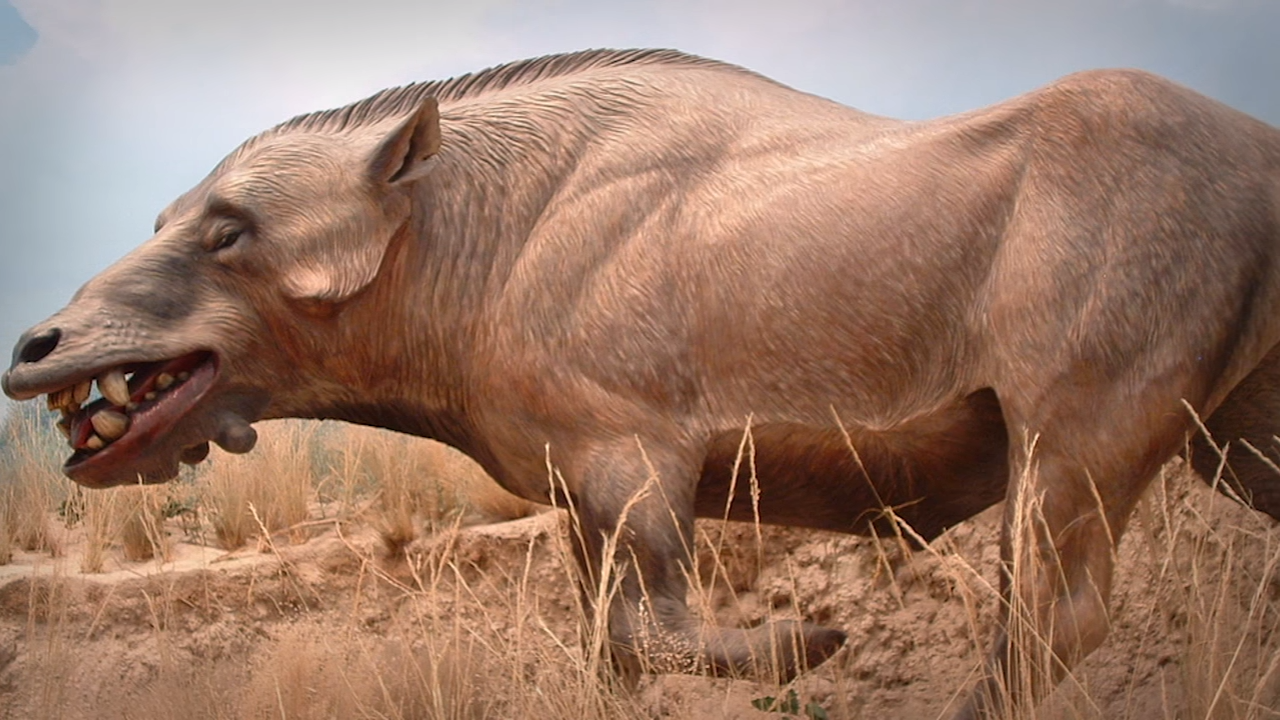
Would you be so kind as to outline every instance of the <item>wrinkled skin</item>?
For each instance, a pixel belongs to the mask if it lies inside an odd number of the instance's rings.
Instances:
[[[131,430],[94,453],[87,418],[109,402],[66,411],[75,452],[66,473],[91,488],[172,477],[179,461],[199,462],[211,440],[236,453],[252,448],[252,422],[269,417],[332,417],[440,439],[468,453],[507,489],[532,500],[571,502],[582,528],[575,544],[588,597],[595,598],[603,566],[616,562],[617,595],[605,608],[618,667],[725,673],[776,672],[786,678],[838,651],[845,634],[809,623],[775,623],[751,629],[704,627],[685,606],[693,517],[732,517],[846,532],[892,532],[887,506],[925,542],[997,501],[1029,492],[1042,501],[1044,519],[1030,531],[1037,568],[1003,590],[1032,602],[1062,671],[1098,646],[1106,634],[1113,547],[1151,476],[1192,437],[1192,461],[1203,473],[1217,468],[1218,455],[1194,430],[1190,407],[1229,449],[1230,481],[1255,507],[1280,517],[1278,481],[1238,441],[1245,438],[1267,453],[1280,426],[1280,132],[1178,86],[1139,72],[1088,72],[985,110],[918,124],[868,116],[724,65],[671,53],[593,53],[527,62],[460,81],[395,90],[343,111],[297,119],[251,140],[161,214],[154,237],[86,285],[65,309],[21,337],[2,387],[17,400],[60,391],[119,367],[130,372]],[[971,718],[1002,711],[997,686],[1026,656],[1001,633],[983,679],[958,714]],[[178,376],[180,384],[147,400],[160,374]],[[1014,563],[1012,532],[1007,524],[1002,557]],[[759,479],[758,505],[748,491],[752,464]]]

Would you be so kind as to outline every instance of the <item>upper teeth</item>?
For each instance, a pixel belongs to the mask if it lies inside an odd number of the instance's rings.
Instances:
[[[132,398],[128,380],[122,367],[117,367],[100,374],[96,379],[99,391],[109,406],[100,408],[89,417],[82,417],[80,422],[88,422],[92,430],[80,446],[93,451],[99,450],[128,433],[133,418],[128,414],[140,408],[138,402],[155,400],[160,394],[191,378],[189,370],[176,373],[159,372],[152,381],[143,380],[135,383],[137,391],[145,391],[135,403]],[[74,430],[75,418],[82,414],[82,404],[90,398],[93,380],[87,380],[49,393],[47,400],[50,410],[60,410],[62,418],[59,422],[59,429],[68,436],[79,435]]]
[[[73,407],[74,388],[68,387],[49,394],[47,399],[49,410],[56,410]],[[80,403],[74,403],[77,408]]]
[[[100,392],[108,401],[117,406],[125,406],[130,400],[129,388],[123,371],[117,367],[99,376],[97,380]]]

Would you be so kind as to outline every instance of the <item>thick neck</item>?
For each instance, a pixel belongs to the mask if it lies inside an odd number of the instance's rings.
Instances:
[[[491,321],[487,311],[501,294],[526,242],[547,205],[572,169],[590,134],[566,125],[563,117],[543,120],[523,110],[518,118],[492,106],[443,114],[443,149],[431,161],[436,166],[414,186],[411,215],[389,249],[375,284],[344,313],[341,347],[332,352],[359,356],[367,373],[342,379],[342,402],[333,403],[316,413],[325,417],[385,427],[446,442],[483,461],[484,451],[471,436],[469,419],[471,369],[490,360],[477,354],[477,341]]]

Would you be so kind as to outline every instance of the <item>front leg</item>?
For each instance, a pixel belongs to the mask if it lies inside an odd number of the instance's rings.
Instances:
[[[778,621],[747,629],[719,628],[704,624],[689,612],[686,597],[692,566],[694,495],[702,458],[698,453],[658,440],[633,437],[594,445],[574,455],[564,472],[576,501],[575,550],[589,607],[596,612],[605,607],[610,649],[616,666],[623,674],[676,672],[791,679],[800,671],[820,664],[842,646],[847,636],[840,631],[798,621]]]

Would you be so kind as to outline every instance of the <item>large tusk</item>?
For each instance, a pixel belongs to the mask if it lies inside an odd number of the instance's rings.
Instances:
[[[115,368],[98,377],[97,381],[100,392],[108,401],[117,406],[126,406],[130,400],[128,385],[122,370]]]

